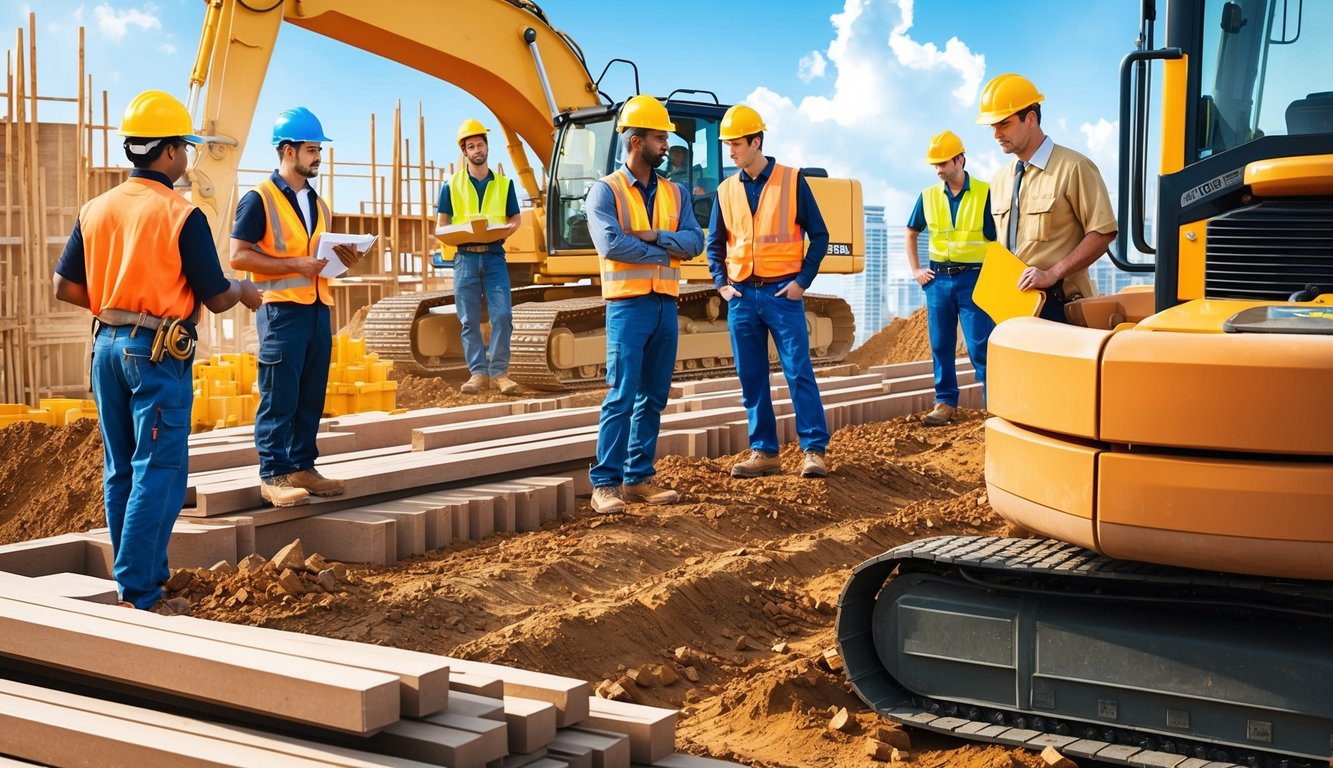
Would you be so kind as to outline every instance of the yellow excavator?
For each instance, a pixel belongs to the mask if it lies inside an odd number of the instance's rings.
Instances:
[[[1068,757],[1128,765],[1199,768],[1327,766],[1333,749],[1333,234],[1333,4],[1322,0],[1167,0],[1164,48],[1153,47],[1156,3],[1143,2],[1140,43],[1121,68],[1120,239],[1114,258],[1122,269],[1157,272],[1153,289],[1073,302],[1065,325],[1028,317],[1001,322],[990,339],[985,471],[989,501],[1003,518],[1037,535],[1030,538],[942,537],[905,544],[858,566],[843,589],[837,622],[838,642],[852,687],[871,707],[896,721],[969,739],[1041,749],[1053,745]],[[1152,256],[1145,219],[1150,85],[1153,62],[1160,62],[1160,166],[1152,263],[1126,257],[1131,248]]]
[[[400,63],[461,87],[485,104],[500,123],[517,178],[533,204],[506,245],[514,302],[511,377],[529,386],[556,390],[605,385],[604,307],[597,284],[600,272],[582,206],[590,186],[617,166],[619,145],[614,127],[619,105],[599,90],[575,41],[552,26],[543,10],[530,0],[400,0],[386,4],[359,0],[207,0],[208,7],[191,84],[189,106],[199,117],[201,135],[215,138],[190,171],[193,199],[208,215],[223,253],[232,212],[237,169],[279,28],[283,21]],[[365,326],[367,347],[407,369],[440,372],[465,369],[451,291],[400,294],[380,301],[369,312]],[[696,215],[706,227],[718,183],[736,169],[725,165],[717,130],[727,107],[708,91],[679,89],[664,101],[676,127],[669,144],[686,148],[688,180]],[[703,255],[682,264],[682,278],[700,284],[683,286],[678,307],[681,332],[676,377],[723,375],[733,369],[723,301],[714,292]],[[821,169],[803,169],[830,230],[830,249],[820,271],[839,275],[860,272],[864,257],[864,222],[860,183],[856,180],[830,179]],[[851,349],[855,323],[848,303],[835,297],[807,296],[806,305],[814,362],[837,362]],[[544,188],[526,159],[523,143],[548,162]]]

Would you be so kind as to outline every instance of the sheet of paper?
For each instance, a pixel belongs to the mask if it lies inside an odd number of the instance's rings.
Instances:
[[[319,246],[315,257],[327,263],[321,271],[321,276],[325,278],[332,278],[339,277],[347,271],[348,267],[341,261],[333,250],[334,246],[348,244],[355,246],[358,252],[365,253],[376,240],[376,234],[346,234],[325,232],[320,238]]]

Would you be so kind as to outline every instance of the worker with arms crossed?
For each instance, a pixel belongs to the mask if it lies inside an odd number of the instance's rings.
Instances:
[[[932,137],[925,162],[933,165],[941,182],[925,189],[918,197],[906,228],[905,239],[907,258],[912,274],[925,293],[929,334],[934,371],[935,405],[922,421],[928,426],[946,425],[953,417],[960,397],[955,366],[957,329],[960,323],[977,382],[985,384],[987,341],[995,323],[972,299],[988,244],[994,242],[996,233],[990,210],[989,184],[971,177],[965,170],[966,157],[962,140],[949,130]],[[918,235],[928,229],[930,264],[923,269],[918,260]]]
[[[272,136],[280,167],[240,200],[232,233],[230,262],[233,269],[248,271],[263,292],[264,302],[257,314],[259,406],[256,413],[254,431],[259,461],[261,496],[266,503],[282,507],[305,502],[310,495],[325,497],[343,494],[345,482],[323,477],[314,466],[318,453],[316,438],[324,406],[332,344],[330,309],[333,302],[327,279],[321,275],[326,263],[316,257],[319,237],[330,225],[331,211],[308,182],[318,174],[325,137],[319,120],[304,106],[283,111],[274,124]],[[353,245],[338,245],[333,251],[349,268],[362,257]]]
[[[1118,233],[1115,215],[1104,180],[1093,161],[1075,151],[1054,143],[1041,129],[1041,105],[1044,97],[1029,80],[1015,74],[1000,74],[983,89],[977,123],[991,126],[1002,151],[1018,160],[997,172],[990,187],[996,228],[1006,247],[1029,266],[1020,274],[1018,289],[1047,291],[1040,317],[1066,323],[1064,304],[1097,294],[1087,268],[1105,252]]]
[[[185,500],[193,394],[192,363],[200,301],[213,312],[224,312],[240,301],[253,310],[260,306],[260,293],[250,281],[228,280],[223,274],[205,215],[172,188],[188,166],[187,147],[203,140],[192,134],[190,116],[183,104],[162,91],[144,91],[128,104],[119,129],[126,155],[135,168],[126,181],[83,205],[54,273],[55,298],[90,310],[95,319],[91,377],[104,449],[104,507],[113,548],[113,573],[124,605],[168,615],[189,614],[186,598],[164,598],[162,585],[169,577],[167,549],[173,526]]]
[[[678,492],[656,485],[654,463],[661,413],[667,401],[677,352],[678,331],[676,302],[679,295],[679,263],[700,253],[705,241],[693,213],[688,191],[654,172],[667,154],[668,132],[676,130],[664,106],[651,96],[639,95],[626,101],[617,121],[626,163],[590,187],[586,203],[590,232],[600,260],[602,296],[606,300],[607,382],[610,388],[601,408],[596,461],[590,471],[593,510],[605,514],[624,512],[626,499],[664,505],[678,501]]]
[[[778,437],[769,381],[768,340],[773,337],[794,407],[797,433],[804,456],[802,477],[823,477],[828,474],[825,453],[829,438],[825,415],[810,356],[809,336],[802,297],[815,278],[827,250],[829,234],[808,184],[797,169],[780,165],[763,153],[765,125],[757,111],[745,105],[734,105],[722,118],[719,135],[739,171],[720,183],[709,226],[707,250],[710,271],[727,308],[732,347],[749,423],[750,457],[732,466],[733,477],[755,477],[780,473]]]
[[[454,261],[454,293],[465,360],[471,376],[460,388],[463,393],[474,394],[490,386],[507,395],[518,393],[518,384],[507,376],[512,332],[512,309],[509,278],[503,241],[458,245]],[[522,222],[514,186],[509,180],[488,168],[488,130],[476,119],[467,119],[458,130],[458,143],[467,163],[455,172],[439,194],[437,224],[441,226],[485,218],[489,226],[506,225],[511,236]],[[483,297],[490,326],[489,350],[483,343],[481,331]]]

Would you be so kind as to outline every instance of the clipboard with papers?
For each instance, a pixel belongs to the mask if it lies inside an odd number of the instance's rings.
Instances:
[[[373,234],[349,234],[325,232],[319,238],[319,242],[315,258],[325,262],[325,265],[321,271],[320,276],[326,278],[336,278],[346,273],[349,267],[340,259],[334,251],[334,247],[340,245],[353,245],[359,253],[365,253],[378,237]]]
[[[482,244],[500,241],[506,238],[509,234],[509,228],[508,223],[488,225],[487,220],[483,218],[478,218],[473,221],[437,227],[434,233],[437,239],[445,245],[452,246],[467,244]]]
[[[973,294],[974,302],[997,323],[1016,317],[1030,317],[1039,315],[1045,301],[1045,292],[1040,290],[1019,290],[1017,281],[1027,265],[999,243],[992,243],[986,252]]]

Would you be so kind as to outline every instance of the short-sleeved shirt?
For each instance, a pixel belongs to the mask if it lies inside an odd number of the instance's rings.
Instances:
[[[950,213],[951,223],[956,223],[957,213],[963,195],[969,192],[971,188],[971,176],[965,172],[963,185],[957,195],[953,194],[947,183],[943,183],[943,187]],[[907,227],[919,232],[925,231],[928,227],[924,210],[923,194],[919,194],[908,220]],[[991,210],[989,191],[983,208],[982,229],[984,238],[989,241],[996,241],[996,232]]]
[[[1040,148],[1026,168],[1020,189],[1017,247],[1006,243],[1024,263],[1043,269],[1049,269],[1069,254],[1089,232],[1108,234],[1118,231],[1115,214],[1105,182],[1095,164],[1082,154],[1061,145],[1053,145],[1047,158]],[[1017,161],[998,171],[991,185],[991,201],[996,229],[1002,238],[1007,236]],[[1076,291],[1084,297],[1096,296],[1096,291],[1085,268],[1067,277],[1064,285],[1066,296]]]
[[[449,215],[452,220],[453,214],[451,188],[447,180],[441,187],[437,204],[438,213]],[[509,186],[505,209],[506,218],[512,217],[519,214],[520,210],[515,190],[516,184],[511,180]],[[494,171],[488,171],[486,177],[480,180],[467,173],[467,175],[476,192],[478,201],[483,200],[487,185],[494,179]],[[502,241],[488,244],[490,248],[488,253],[497,253],[502,255],[505,253]]]
[[[206,216],[196,207],[187,217],[178,237],[178,246],[181,258],[181,270],[197,301],[203,302],[229,289],[230,282],[223,273]],[[81,285],[87,285],[87,269],[83,236],[80,224],[77,219],[54,272],[69,281]],[[137,169],[131,172],[130,177],[152,179],[171,189],[171,180],[164,174],[153,170]]]

